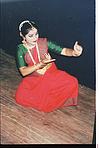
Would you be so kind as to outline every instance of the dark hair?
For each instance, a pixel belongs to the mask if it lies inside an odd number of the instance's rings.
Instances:
[[[27,21],[23,23],[19,30],[25,38],[25,34],[26,36],[32,28],[34,28],[38,29],[37,25],[33,22],[31,21]]]

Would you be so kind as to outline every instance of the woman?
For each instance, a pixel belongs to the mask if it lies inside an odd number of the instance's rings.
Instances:
[[[48,42],[46,38],[39,38],[37,27],[35,23],[31,21],[25,20],[19,26],[20,35],[23,39],[22,43],[18,45],[17,56],[17,58],[18,68],[23,77],[24,77],[19,85],[17,90],[16,93],[16,102],[24,106],[31,107],[32,107],[40,111],[46,112],[50,112],[63,106],[77,105],[78,89],[78,82],[76,78],[65,72],[58,69],[54,63],[55,59],[52,59],[49,53],[49,50],[62,55],[67,56],[80,56],[82,53],[82,47],[78,45],[77,41],[74,46],[74,49],[62,48],[59,46],[49,41]]]

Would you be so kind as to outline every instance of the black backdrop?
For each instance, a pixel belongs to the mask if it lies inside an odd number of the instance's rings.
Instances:
[[[55,42],[59,45],[66,47],[70,47],[72,48],[76,40],[78,40],[81,45],[83,46],[84,50],[83,54],[79,57],[78,58],[66,57],[52,54],[52,56],[56,58],[56,63],[60,69],[64,70],[63,69],[77,77],[80,83],[93,89],[95,89],[95,0],[2,0],[1,3],[1,48],[5,50],[8,53],[15,56],[16,52],[16,45],[19,43],[18,24],[22,21],[26,19],[30,19],[34,21],[38,24],[39,28],[40,36],[42,37],[46,37],[50,40]]]

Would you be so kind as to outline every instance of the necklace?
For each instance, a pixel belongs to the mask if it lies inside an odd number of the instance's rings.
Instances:
[[[39,62],[41,61],[40,56],[39,50],[37,42],[36,43],[36,48],[38,56]],[[29,54],[33,63],[36,64],[36,63],[29,49],[28,50]]]
[[[40,74],[43,75],[46,71],[51,65],[51,63],[49,64],[43,68],[36,71]],[[39,62],[41,61],[40,56],[38,45],[36,42],[36,48],[38,56]],[[36,63],[29,49],[28,50],[29,54],[31,59],[35,66]]]

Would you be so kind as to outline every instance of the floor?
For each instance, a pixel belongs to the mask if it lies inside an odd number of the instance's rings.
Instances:
[[[16,65],[14,57],[8,55],[1,50],[1,66],[0,64],[1,72],[0,78],[1,82],[1,96],[0,94],[1,100],[1,143],[4,144],[90,144],[92,143],[93,135],[94,124],[95,114],[95,91],[91,89],[81,85],[79,85],[79,94],[78,101],[79,99],[78,106],[76,107],[64,107],[60,109],[54,111],[50,113],[43,113],[36,110],[32,108],[26,108],[19,105],[15,102],[15,92],[20,81],[21,81],[21,77],[17,69],[16,70]]]

